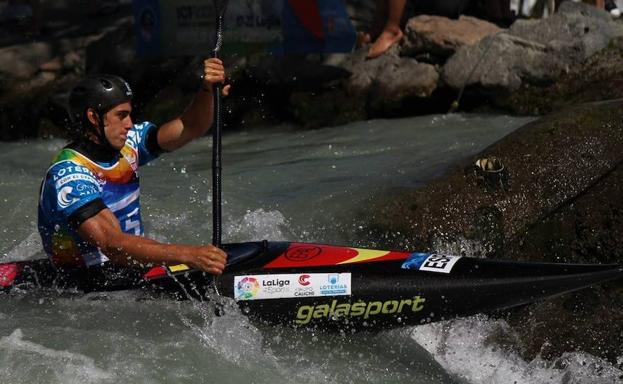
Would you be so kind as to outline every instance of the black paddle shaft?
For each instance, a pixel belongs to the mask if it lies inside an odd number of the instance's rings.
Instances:
[[[212,175],[213,187],[213,238],[212,243],[217,247],[221,247],[222,241],[222,214],[221,210],[222,204],[222,190],[221,175],[222,167],[221,144],[222,114],[221,100],[222,84],[216,84],[214,88],[214,107],[215,121],[212,134],[213,142]],[[226,1],[214,0],[216,16],[215,43],[213,53],[213,57],[218,58],[222,42],[223,29]]]

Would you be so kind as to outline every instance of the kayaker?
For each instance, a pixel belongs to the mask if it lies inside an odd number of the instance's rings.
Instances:
[[[38,214],[38,227],[46,253],[57,267],[87,267],[113,265],[133,267],[139,266],[184,264],[215,275],[222,274],[226,261],[226,252],[211,245],[166,244],[144,237],[140,211],[138,168],[162,154],[179,148],[196,138],[203,136],[212,125],[214,112],[213,103],[213,84],[225,82],[224,64],[216,57],[204,61],[201,85],[189,106],[176,118],[159,126],[149,122],[133,123],[131,116],[132,90],[126,81],[114,75],[90,76],[79,83],[70,93],[71,141],[58,154],[47,171],[41,187]],[[228,94],[229,86],[224,86],[223,94]]]

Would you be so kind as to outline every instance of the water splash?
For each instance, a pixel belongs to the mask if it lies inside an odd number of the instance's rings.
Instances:
[[[289,229],[290,225],[284,215],[280,212],[276,210],[270,211],[265,211],[261,208],[253,211],[247,210],[240,220],[228,222],[225,231],[227,238],[236,241],[254,241],[266,239],[275,240],[284,240],[293,236]]]
[[[250,368],[258,357],[266,355],[261,346],[263,341],[261,334],[240,311],[234,301],[228,298],[214,295],[205,301],[192,301],[193,312],[185,313],[180,313],[180,319],[200,340],[207,348],[215,352],[227,361]],[[274,359],[267,355],[267,360],[273,363]]]
[[[191,332],[197,336],[205,348],[225,361],[236,371],[249,371],[246,376],[253,375],[253,383],[289,382],[293,377],[297,377],[296,382],[303,383],[309,382],[301,372],[286,365],[274,354],[271,348],[271,341],[266,339],[262,331],[252,323],[240,310],[234,300],[220,296],[211,296],[205,301],[192,301],[192,311],[179,314],[181,321]]]
[[[443,368],[470,383],[484,383],[549,384],[556,383],[565,384],[620,383],[623,376],[623,372],[605,361],[585,353],[578,352],[565,354],[560,358],[550,362],[537,357],[532,362],[527,362],[509,348],[503,348],[493,340],[502,335],[507,339],[512,341],[514,336],[506,321],[490,319],[483,315],[473,317],[425,325],[413,328],[411,337],[428,351]]]

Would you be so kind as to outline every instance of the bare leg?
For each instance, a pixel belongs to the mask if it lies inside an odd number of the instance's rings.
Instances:
[[[375,0],[375,11],[373,19],[367,31],[359,31],[357,34],[357,46],[359,47],[363,45],[371,43],[373,39],[378,37],[381,33],[386,23],[388,17],[387,13],[388,11],[387,0]]]
[[[387,0],[388,4],[387,11],[387,20],[383,30],[370,48],[367,55],[368,58],[375,58],[382,55],[396,43],[400,41],[403,36],[403,33],[400,27],[400,23],[406,2],[406,0]]]

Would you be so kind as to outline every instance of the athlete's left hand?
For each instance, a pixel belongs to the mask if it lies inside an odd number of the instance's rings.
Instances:
[[[204,60],[204,66],[203,70],[204,74],[203,79],[203,88],[211,88],[213,84],[219,83],[224,84],[226,77],[224,66],[222,61],[218,58],[211,58]],[[223,85],[222,92],[223,96],[229,95],[230,85]]]

